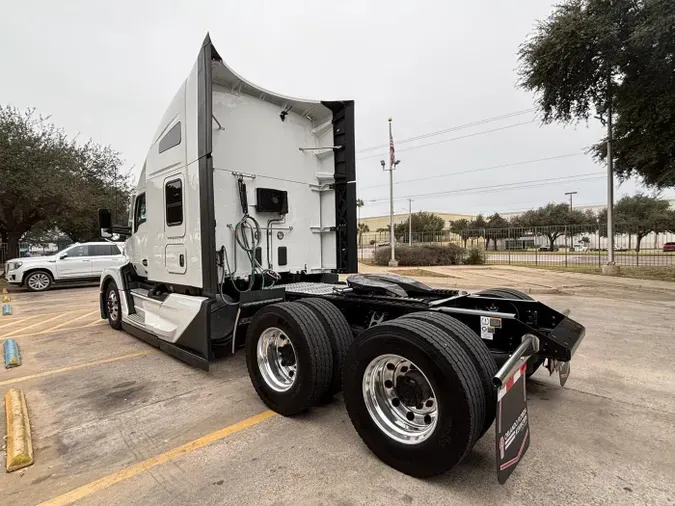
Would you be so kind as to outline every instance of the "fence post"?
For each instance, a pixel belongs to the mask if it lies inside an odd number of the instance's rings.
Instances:
[[[511,247],[512,245],[510,240],[511,238],[511,229],[510,226],[507,230],[507,239],[506,243],[508,252],[508,262],[510,266],[511,264]]]

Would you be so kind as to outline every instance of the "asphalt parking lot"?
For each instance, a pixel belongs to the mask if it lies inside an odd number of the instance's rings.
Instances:
[[[528,287],[543,302],[573,311],[571,316],[585,325],[588,332],[572,363],[572,373],[564,389],[542,369],[527,383],[532,441],[527,456],[504,487],[495,480],[492,432],[488,432],[460,466],[447,475],[430,480],[413,479],[383,465],[367,449],[352,428],[341,399],[296,418],[284,418],[268,411],[250,386],[243,354],[217,361],[208,373],[179,362],[125,333],[112,330],[98,316],[97,287],[59,289],[41,294],[12,292],[13,316],[0,318],[0,339],[15,338],[22,350],[23,366],[0,371],[0,394],[15,386],[25,391],[32,427],[36,463],[22,472],[0,473],[2,504],[187,504],[387,504],[580,504],[675,504],[675,373],[671,364],[675,349],[675,288],[612,284],[603,290],[597,278],[585,278],[555,290],[544,289],[561,279],[554,273],[492,269],[481,274],[478,270],[452,271],[472,289],[487,284]]]

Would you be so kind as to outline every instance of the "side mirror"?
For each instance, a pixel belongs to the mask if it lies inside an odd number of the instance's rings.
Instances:
[[[62,260],[66,258],[67,256],[68,258],[68,254],[66,253],[63,254],[59,256],[60,257],[58,258]]]
[[[111,211],[108,209],[102,208],[98,210],[98,218],[101,238],[112,238],[113,234],[112,227],[113,229]]]

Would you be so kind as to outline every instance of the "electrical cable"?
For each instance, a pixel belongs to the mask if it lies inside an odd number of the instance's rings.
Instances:
[[[272,278],[272,285],[282,277],[271,269],[265,269],[258,261],[255,256],[255,253],[260,244],[261,236],[261,230],[258,221],[248,213],[248,203],[246,190],[246,186],[242,177],[238,177],[237,181],[240,204],[242,209],[243,216],[234,228],[234,236],[235,242],[245,254],[250,264],[251,268],[247,287],[243,291],[239,288],[234,280],[236,273],[232,271],[225,246],[221,246],[221,250],[223,258],[222,264],[224,281],[225,267],[227,267],[227,274],[233,280],[232,283],[234,287],[239,293],[251,291],[255,283],[256,274],[260,272],[262,283],[262,289],[265,289],[265,276]],[[235,271],[236,269],[236,248],[234,252],[235,258]]]
[[[395,198],[394,200],[406,200],[410,198],[416,199],[448,195],[453,194],[478,191],[482,193],[491,193],[483,190],[501,191],[521,189],[522,188],[530,188],[552,184],[572,182],[578,182],[596,179],[604,177],[605,172],[593,172],[576,175],[542,179],[523,182],[509,183],[455,190],[422,194],[408,195]],[[381,197],[383,198],[372,199],[363,201],[371,203],[388,201],[389,197]]]
[[[406,180],[394,181],[394,184],[408,183],[454,176],[491,170],[519,166],[534,163],[559,159],[576,156],[584,155],[584,152],[576,152],[567,154],[518,162],[481,168],[467,170],[445,174],[418,178],[410,180]],[[378,184],[369,186],[361,187],[360,190],[381,187],[388,187],[388,184]]]
[[[445,129],[439,130],[396,141],[398,145],[402,144],[455,131],[492,122],[510,118],[521,115],[535,112],[536,108],[531,108],[523,110],[516,111],[493,117],[483,119]],[[380,144],[382,145],[373,146],[361,149],[356,153],[362,153],[378,149],[388,148],[390,144]]]
[[[396,153],[427,147],[439,144],[463,139],[477,136],[495,132],[529,124],[533,123],[534,119],[529,121],[513,124],[489,130],[452,138],[438,141],[417,146],[413,146],[396,150]],[[375,154],[357,158],[357,160],[363,160],[381,156],[385,153],[380,152]]]

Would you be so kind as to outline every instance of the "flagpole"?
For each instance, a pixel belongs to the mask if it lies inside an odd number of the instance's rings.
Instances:
[[[390,241],[391,257],[389,263],[389,267],[397,267],[398,263],[395,258],[395,244],[394,215],[393,192],[393,171],[396,165],[392,131],[392,118],[389,118],[390,155],[389,168],[389,178],[390,200]]]

